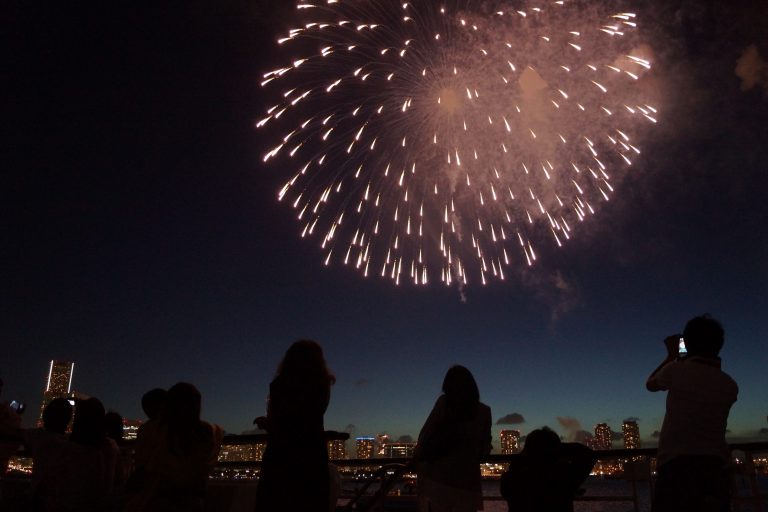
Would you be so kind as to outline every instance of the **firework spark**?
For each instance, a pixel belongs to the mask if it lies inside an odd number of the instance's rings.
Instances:
[[[422,285],[438,279],[447,284],[504,279],[511,265],[533,265],[537,257],[534,244],[550,238],[559,247],[572,237],[577,225],[596,212],[599,203],[612,198],[614,173],[623,173],[640,152],[635,138],[645,123],[656,123],[657,110],[642,93],[641,77],[652,66],[648,58],[637,51],[636,16],[632,13],[603,13],[585,3],[560,1],[521,6],[504,3],[487,12],[487,5],[436,3],[432,0],[325,0],[318,4],[298,3],[297,16],[303,22],[277,41],[295,55],[287,65],[263,74],[263,87],[281,87],[278,99],[256,126],[269,128],[266,135],[281,133],[279,141],[264,156],[264,162],[283,157],[295,170],[277,195],[295,208],[303,236],[318,237],[326,265],[337,261],[363,272]]]

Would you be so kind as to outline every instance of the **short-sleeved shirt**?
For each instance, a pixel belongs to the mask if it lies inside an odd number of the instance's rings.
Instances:
[[[663,390],[667,390],[666,412],[659,440],[658,461],[660,465],[680,455],[706,455],[719,457],[725,461],[729,461],[730,453],[725,438],[728,414],[732,405],[737,399],[738,387],[735,381],[720,369],[720,359],[692,356],[687,358],[673,361],[659,370],[651,379]]]

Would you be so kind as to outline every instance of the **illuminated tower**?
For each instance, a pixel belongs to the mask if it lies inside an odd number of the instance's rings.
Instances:
[[[625,421],[622,426],[623,437],[624,443],[624,448],[629,449],[639,449],[641,446],[640,440],[639,429],[638,425],[636,421]]]
[[[328,453],[330,460],[339,460],[346,459],[346,444],[344,440],[331,440],[327,442]]]
[[[369,459],[373,458],[374,450],[375,438],[371,437],[357,437],[356,440],[356,453],[358,459]]]
[[[43,412],[49,403],[56,398],[71,396],[71,388],[74,365],[75,362],[50,360],[49,370],[46,387],[43,393],[43,400],[41,405],[39,417],[37,422],[38,426],[42,426],[42,420]]]
[[[504,455],[514,454],[520,451],[519,445],[520,435],[520,431],[516,430],[502,430],[500,433],[501,453]]]
[[[610,450],[612,446],[612,432],[609,426],[605,423],[598,423],[594,429],[595,433],[594,444],[594,448],[598,450]]]

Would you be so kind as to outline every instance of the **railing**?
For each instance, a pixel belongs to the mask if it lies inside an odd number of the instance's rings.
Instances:
[[[639,484],[647,485],[648,504],[652,498],[654,490],[656,449],[624,449],[620,450],[599,450],[594,452],[599,462],[620,461],[623,470],[613,477],[628,483],[626,494],[614,495],[584,495],[576,497],[576,501],[587,502],[593,501],[602,502],[632,503],[632,509],[636,512],[640,511],[640,494]],[[735,460],[733,504],[735,511],[767,512],[768,494],[760,488],[758,480],[758,471],[768,476],[768,457],[760,458],[757,465],[755,454],[768,454],[768,443],[741,443],[730,445],[732,452],[736,452]],[[345,468],[368,468],[396,464],[408,464],[412,461],[407,458],[376,458],[372,459],[347,459],[331,461],[338,466]],[[228,436],[224,444],[241,444],[264,443],[268,440],[266,436]],[[244,461],[242,462],[222,462],[219,466],[227,468],[260,468],[260,461]],[[482,462],[503,465],[519,455],[490,455]],[[335,432],[329,434],[328,439],[348,439],[349,435]],[[492,501],[503,500],[502,496],[485,496],[483,500]],[[743,453],[743,457],[737,455]]]
[[[768,494],[760,485],[758,475],[765,475],[768,479],[768,442],[761,443],[742,443],[730,445],[735,460],[733,504],[735,512],[767,512]],[[625,503],[631,503],[635,512],[640,512],[640,499],[639,484],[647,488],[648,502],[652,499],[655,471],[655,449],[632,449],[628,450],[603,450],[594,452],[599,462],[623,461],[623,470],[618,478],[628,484],[626,494],[614,495],[589,495],[577,496],[575,500],[584,502],[593,501]],[[373,459],[354,459],[332,460],[339,468],[369,468],[392,464],[410,464],[411,458],[375,458]],[[263,433],[253,435],[229,435],[224,437],[223,446],[265,444],[269,437]],[[219,462],[217,468],[234,470],[241,469],[253,470],[253,478],[262,463],[257,460]],[[493,464],[505,464],[519,455],[490,455],[482,462]],[[347,440],[350,436],[345,433],[327,432],[327,440]],[[232,485],[247,485],[246,482],[226,482],[219,481],[217,485],[228,487]],[[483,500],[492,501],[503,500],[502,496],[485,496]],[[406,501],[416,499],[412,496],[398,498]],[[125,442],[125,448],[130,450],[131,442]]]

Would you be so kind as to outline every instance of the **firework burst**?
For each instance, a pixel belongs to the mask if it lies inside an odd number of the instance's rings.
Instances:
[[[302,235],[318,238],[326,265],[337,262],[400,282],[486,283],[491,278],[503,279],[511,266],[535,264],[537,243],[549,240],[561,247],[614,191],[614,174],[625,172],[640,152],[635,139],[645,123],[656,123],[656,109],[642,91],[640,78],[652,65],[638,48],[635,13],[605,13],[588,3],[559,1],[525,5],[501,2],[489,10],[488,3],[372,0],[325,0],[318,4],[298,3],[297,16],[302,22],[278,41],[294,55],[289,63],[264,75],[262,86],[273,89],[278,100],[256,125],[281,138],[264,156],[264,162],[281,158],[294,171],[278,194],[296,210]]]

